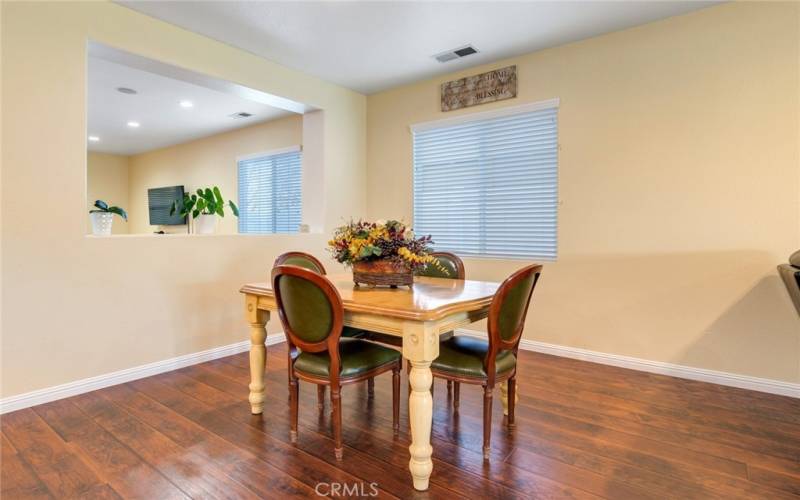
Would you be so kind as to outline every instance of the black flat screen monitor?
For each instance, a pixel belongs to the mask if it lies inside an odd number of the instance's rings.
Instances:
[[[148,189],[149,217],[149,221],[150,225],[182,225],[186,224],[186,217],[180,215],[179,211],[183,203],[184,185]],[[170,211],[173,204],[177,200],[178,208],[174,215],[170,215]]]

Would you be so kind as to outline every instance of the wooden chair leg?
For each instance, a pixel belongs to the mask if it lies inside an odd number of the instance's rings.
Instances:
[[[293,374],[292,373],[293,367],[292,362],[291,351],[290,349],[287,358],[288,364],[288,368],[289,367],[287,371],[288,378],[288,382],[291,390],[291,386]],[[291,403],[292,392],[290,390],[288,395],[290,403]]]
[[[489,460],[490,450],[491,429],[492,411],[492,404],[493,388],[486,385],[484,388],[483,427],[484,425],[483,434],[483,456],[485,460]]]
[[[317,386],[317,401],[319,411],[324,409],[325,394],[326,392],[326,386],[321,384]]]
[[[290,440],[293,444],[297,442],[298,417],[299,401],[299,384],[298,379],[290,376],[289,382],[290,410]]]
[[[335,456],[337,460],[341,460],[343,456],[342,439],[342,421],[341,400],[340,387],[331,387],[331,397],[333,417],[333,431],[335,447]]]
[[[460,382],[455,381],[453,384],[453,407],[458,410],[460,403]]]
[[[400,399],[400,366],[393,370],[393,429],[396,435],[399,431]]]
[[[447,388],[448,394],[452,391],[453,381],[451,380],[447,380]]]
[[[509,429],[515,427],[515,414],[516,392],[516,377],[508,378],[508,412],[507,421]]]
[[[367,382],[368,392],[368,397],[370,398],[374,397],[374,386],[375,380],[374,382],[374,377],[370,377]]]

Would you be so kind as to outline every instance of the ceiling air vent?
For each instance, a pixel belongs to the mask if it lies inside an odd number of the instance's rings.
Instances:
[[[437,54],[433,56],[436,60],[442,63],[453,60],[468,56],[474,54],[478,52],[472,45],[467,45],[462,47]]]
[[[238,112],[230,115],[228,116],[234,119],[239,119],[248,118],[254,115],[251,114],[253,113],[243,112]]]

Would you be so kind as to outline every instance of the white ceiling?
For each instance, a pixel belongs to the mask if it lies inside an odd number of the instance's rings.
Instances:
[[[118,1],[127,7],[251,52],[281,64],[367,94],[437,75],[622,29],[706,7],[720,2],[693,1],[455,2],[289,2],[215,1],[125,1]],[[481,52],[459,60],[443,63],[436,62],[431,55],[472,43]]]
[[[100,142],[87,142],[88,150],[125,155],[132,155],[271,120],[291,113],[287,111],[258,102],[242,98],[232,93],[222,92],[96,57],[90,56],[88,60],[88,121],[87,136],[98,136]],[[252,118],[234,119],[228,116],[241,111],[252,113]],[[127,95],[117,91],[118,86],[135,89],[139,94]],[[195,105],[191,108],[182,108],[179,103],[183,100],[189,100]],[[126,126],[129,120],[141,123],[137,129]]]

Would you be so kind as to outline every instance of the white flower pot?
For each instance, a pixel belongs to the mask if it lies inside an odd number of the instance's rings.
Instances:
[[[93,212],[89,214],[92,224],[93,234],[99,236],[107,236],[111,235],[114,214],[106,212]]]
[[[195,220],[195,230],[197,234],[214,234],[216,227],[217,216],[214,214],[200,214]]]

